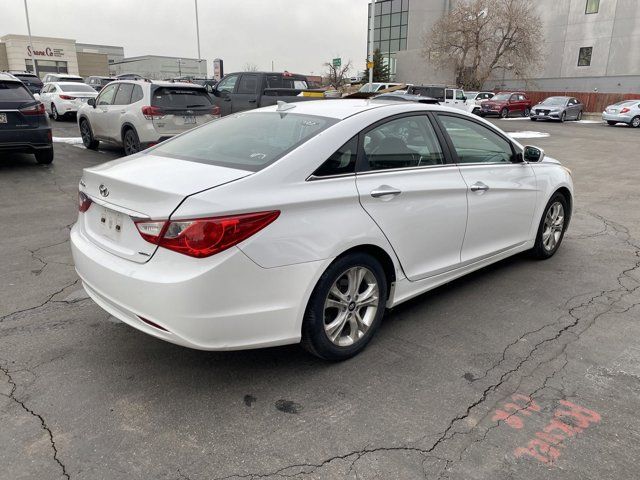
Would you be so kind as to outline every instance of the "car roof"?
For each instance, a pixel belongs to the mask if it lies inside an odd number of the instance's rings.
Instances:
[[[17,82],[22,83],[20,80],[10,73],[0,72],[0,80],[2,81]]]
[[[282,112],[333,118],[341,120],[365,111],[382,108],[396,109],[401,108],[407,111],[421,110],[422,111],[426,110],[461,113],[465,113],[458,109],[431,104],[426,104],[415,102],[379,101],[364,99],[328,99],[324,100],[318,100],[292,103],[288,104],[289,109]],[[243,113],[253,114],[255,112],[277,112],[279,107],[275,105],[255,110],[248,111]]]

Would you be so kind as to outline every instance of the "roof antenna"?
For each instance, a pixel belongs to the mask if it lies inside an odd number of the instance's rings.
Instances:
[[[296,107],[296,105],[294,104],[290,104],[286,102],[282,101],[277,101],[277,107],[276,111],[278,112],[282,112],[290,110]]]

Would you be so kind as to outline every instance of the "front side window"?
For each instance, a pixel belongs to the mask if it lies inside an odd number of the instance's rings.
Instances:
[[[456,90],[456,100],[463,100],[465,99],[464,92],[460,90]]]
[[[258,90],[258,75],[242,75],[241,79],[239,84],[237,94],[256,94]]]
[[[445,163],[444,156],[436,135],[428,118],[423,115],[398,118],[374,128],[363,135],[363,149],[365,160],[365,165],[368,170],[379,170],[438,165]]]
[[[586,0],[586,8],[585,13],[588,14],[594,14],[598,13],[599,9],[600,0]]]
[[[131,103],[135,103],[143,99],[144,96],[143,93],[141,86],[137,85],[134,85],[134,89],[132,93],[131,99]]]
[[[589,66],[591,65],[592,53],[593,47],[581,47],[579,51],[578,66]]]
[[[511,143],[486,127],[468,119],[446,115],[439,115],[440,120],[452,142],[458,158],[458,163],[462,164],[479,163],[510,163],[513,155]]]
[[[231,75],[220,81],[216,88],[219,91],[230,93],[233,93],[236,83],[238,79],[238,75]]]
[[[273,112],[260,112],[232,115],[210,122],[183,135],[176,137],[161,144],[156,148],[149,151],[159,155],[207,164],[252,171],[259,171],[309,140],[319,133],[336,123],[336,119],[309,115]]]
[[[113,103],[114,96],[116,89],[119,86],[116,84],[112,85],[109,85],[103,89],[97,100],[96,105],[112,105]]]
[[[355,172],[355,168],[357,156],[358,137],[355,136],[340,148],[319,168],[313,174],[314,177],[322,177],[340,175],[351,174]]]
[[[446,89],[446,99],[453,99],[453,90]]]

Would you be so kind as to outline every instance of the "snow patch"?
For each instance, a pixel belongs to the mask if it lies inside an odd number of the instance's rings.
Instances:
[[[529,131],[519,131],[515,132],[506,132],[509,136],[515,139],[528,138],[545,138],[550,136],[550,134],[545,132]]]
[[[53,142],[64,143],[71,145],[81,145],[83,142],[81,137],[53,137]]]

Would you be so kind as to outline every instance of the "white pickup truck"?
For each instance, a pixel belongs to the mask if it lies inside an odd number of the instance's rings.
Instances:
[[[407,93],[434,98],[438,100],[440,104],[473,113],[479,109],[480,101],[490,98],[493,94],[489,92],[470,92],[466,93],[462,88],[452,87],[441,85],[428,85],[426,86],[412,86],[407,89]]]

